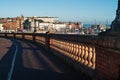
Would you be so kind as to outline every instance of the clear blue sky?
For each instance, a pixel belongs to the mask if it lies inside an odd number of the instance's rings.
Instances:
[[[97,23],[101,23],[106,22],[106,20],[107,18],[110,23],[115,17],[117,6],[117,1],[119,0],[0,0],[0,17],[11,17],[20,16],[22,13],[25,16],[48,16],[59,17],[60,21],[80,21],[90,23],[92,23],[96,20]]]

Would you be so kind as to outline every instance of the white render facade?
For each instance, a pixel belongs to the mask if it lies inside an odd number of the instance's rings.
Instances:
[[[61,31],[61,29],[65,29],[67,24],[65,23],[55,23],[54,22],[53,27],[56,31]]]
[[[59,23],[58,18],[59,17],[37,17],[33,16],[35,17],[30,17],[28,18],[29,22],[28,27],[29,25],[29,30],[32,31],[36,30],[37,32],[44,31],[52,31],[50,32],[55,31],[59,31],[67,26],[66,25],[65,23]],[[43,22],[40,21],[41,19],[42,21]],[[26,18],[26,20],[27,20],[27,19]]]
[[[43,22],[48,22],[57,23],[58,21],[58,17],[47,17],[49,18],[45,17],[39,17],[38,19],[45,21]]]
[[[0,24],[0,32],[3,31],[4,27],[3,29],[3,24]]]
[[[35,16],[32,18],[39,20],[41,20],[45,22],[55,23],[59,22],[59,18],[57,17],[39,17]]]
[[[60,31],[61,29],[65,29],[66,28],[66,24],[64,23],[48,23],[42,22],[44,23],[39,23],[39,30],[42,31],[42,30],[45,31]]]
[[[33,16],[35,17],[27,17],[29,18],[25,20],[27,20],[30,21],[25,23],[27,23],[27,27],[29,27],[29,31],[34,32],[44,32],[48,31],[54,33],[60,33],[63,32],[61,33],[69,31],[73,32],[70,30],[74,30],[75,32],[76,29],[79,30],[79,28],[82,28],[82,24],[80,23],[76,23],[74,22],[70,24],[67,22],[59,22],[57,17],[37,17]]]

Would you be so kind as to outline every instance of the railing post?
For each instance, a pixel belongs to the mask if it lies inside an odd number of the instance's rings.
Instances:
[[[33,34],[33,41],[35,41],[35,36],[36,36],[34,32]]]
[[[49,32],[46,32],[45,39],[45,46],[46,50],[49,50],[50,46],[50,37]]]
[[[25,35],[26,34],[22,33],[22,39],[25,39]]]
[[[7,33],[5,33],[5,37],[7,37]]]
[[[16,33],[13,33],[13,37],[16,38]]]

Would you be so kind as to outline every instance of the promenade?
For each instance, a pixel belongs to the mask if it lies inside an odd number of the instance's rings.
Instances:
[[[14,39],[8,40],[10,39],[0,38],[0,80],[89,80],[91,79],[85,76],[85,75],[80,73],[76,71],[70,66],[59,59],[55,56],[48,52],[33,44],[29,42],[25,41],[18,40]]]

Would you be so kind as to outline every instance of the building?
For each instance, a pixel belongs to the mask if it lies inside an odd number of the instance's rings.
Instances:
[[[13,32],[18,31],[23,29],[23,26],[24,16],[20,16],[22,17],[8,18],[10,17],[6,18],[2,18],[0,19],[0,23],[2,23],[5,30],[8,31],[15,31]]]
[[[80,33],[83,26],[84,25],[80,22],[69,22],[68,24],[67,22],[66,30],[67,28],[67,32],[72,33]]]
[[[39,17],[35,16],[33,17],[27,17],[23,24],[25,26],[23,26],[25,30],[33,32],[47,31],[49,31],[53,30],[53,27],[54,23],[58,23],[58,17]]]
[[[4,28],[3,29],[3,24],[0,24],[0,32],[2,32]]]
[[[22,27],[26,30],[25,31],[29,32],[27,31],[32,32],[44,32],[48,31],[52,33],[64,33],[71,32],[69,33],[73,32],[72,33],[78,32],[77,33],[81,32],[81,30],[83,26],[84,25],[80,22],[70,22],[72,23],[66,22],[59,22],[59,21],[58,17],[39,17],[35,16],[33,17],[26,17],[26,19],[23,24],[24,26]]]
[[[54,33],[66,33],[66,28],[67,24],[63,22],[58,22],[60,23],[54,23],[53,26]]]
[[[59,22],[59,18],[57,17],[44,17],[34,16],[32,17],[26,17],[26,19],[31,19],[42,20],[44,22],[56,23]]]
[[[58,17],[38,17],[38,20],[43,20],[45,22],[56,23],[60,22],[59,21]]]

